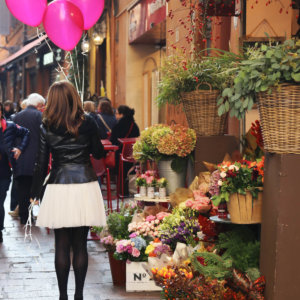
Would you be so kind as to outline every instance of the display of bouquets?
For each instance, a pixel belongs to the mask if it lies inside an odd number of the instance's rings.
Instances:
[[[237,193],[245,195],[247,191],[250,192],[253,198],[257,198],[258,194],[261,190],[263,186],[264,176],[264,157],[263,157],[255,162],[244,160],[235,163],[227,162],[218,165],[218,170],[220,177],[217,183],[219,187],[219,193],[215,193],[212,197],[213,205],[217,205],[223,201],[228,202],[231,194]],[[215,183],[214,184],[212,190],[216,188]],[[214,176],[218,176],[215,173]]]
[[[147,244],[145,240],[141,237],[133,235],[132,234],[130,239],[124,239],[116,242],[116,250],[114,254],[114,258],[118,260],[141,261],[146,261],[148,257],[149,256],[145,255],[145,251]]]
[[[156,284],[163,289],[161,294],[163,299],[204,299],[209,300],[218,299],[223,299],[222,296],[224,294],[225,290],[223,283],[216,280],[206,278],[202,275],[194,275],[192,267],[187,266],[177,266],[173,267],[164,267],[160,269],[156,268],[152,269],[153,278]]]
[[[153,238],[157,237],[159,233],[158,232],[158,227],[163,219],[167,216],[171,214],[170,213],[164,212],[160,212],[154,216],[152,215],[147,216],[143,222],[133,222],[128,225],[128,231],[132,233],[134,233],[138,236],[142,236],[146,237],[147,236]]]
[[[172,169],[176,171],[180,171],[188,158],[191,157],[191,154],[195,147],[196,143],[196,134],[194,130],[180,125],[171,125],[159,124],[150,127],[141,132],[141,136],[133,146],[133,155],[136,160],[143,161],[151,160],[158,161],[162,159],[172,159]]]
[[[152,240],[147,247],[144,253],[150,257],[159,257],[163,254],[170,255],[172,254],[172,252],[169,245],[164,244],[157,238],[155,238],[153,242]]]
[[[169,245],[173,251],[175,249],[177,242],[179,242],[193,246],[197,244],[198,239],[197,233],[201,231],[198,221],[195,216],[195,212],[188,208],[174,208],[172,214],[164,218],[161,225],[158,227],[159,234],[158,236],[163,243]]]

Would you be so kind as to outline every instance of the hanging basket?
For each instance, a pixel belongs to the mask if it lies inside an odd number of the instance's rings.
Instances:
[[[284,84],[280,84],[278,88],[273,89],[271,95],[267,92],[262,92],[258,93],[258,105],[261,123],[264,145],[264,149],[269,152],[282,154],[287,153],[300,154],[300,85]]]
[[[250,224],[261,223],[262,203],[262,192],[258,192],[258,198],[256,199],[253,198],[250,192],[246,192],[246,195],[235,193],[230,195],[230,199],[227,205],[230,214],[230,218],[232,223],[241,224]]]
[[[212,90],[211,84],[205,83],[201,83],[201,85],[208,85],[210,89],[208,90],[198,90],[199,84],[196,90],[191,92],[185,92],[181,93],[182,102],[189,126],[196,131],[197,136],[218,136],[226,134],[226,126],[227,114],[218,117],[217,98],[220,92],[217,90]]]

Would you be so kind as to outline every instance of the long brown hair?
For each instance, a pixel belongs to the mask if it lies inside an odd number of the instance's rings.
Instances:
[[[84,113],[82,106],[81,100],[74,86],[70,83],[66,81],[60,81],[52,84],[49,90],[48,95],[48,99],[47,104],[45,110],[43,114],[44,120],[47,126],[51,126],[56,128],[61,127],[65,127],[68,132],[74,135],[78,135],[78,129],[82,122]]]

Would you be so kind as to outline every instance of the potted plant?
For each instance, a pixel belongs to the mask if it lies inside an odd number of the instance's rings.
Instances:
[[[228,208],[232,222],[242,224],[261,223],[262,193],[264,174],[264,157],[256,162],[253,162],[244,160],[240,162],[230,163],[232,162],[224,162],[218,166],[218,170],[213,173],[214,180],[212,184],[219,187],[220,190],[212,189],[210,191],[214,205],[218,205],[223,202],[227,203]],[[215,172],[220,176],[216,176]],[[215,193],[211,192],[215,190]]]
[[[159,194],[159,198],[166,198],[167,194],[166,188],[168,184],[168,182],[166,178],[163,177],[158,180]]]
[[[185,186],[186,168],[188,159],[192,158],[192,151],[194,150],[196,143],[196,135],[194,130],[180,125],[170,125],[159,124],[150,127],[141,132],[141,136],[133,146],[133,155],[136,160],[141,161],[153,160],[158,162],[158,168],[159,176],[166,178],[169,184],[168,187],[168,192],[171,193],[175,191],[179,187]]]
[[[145,197],[147,193],[147,184],[146,179],[141,176],[138,176],[136,180],[136,185],[139,189],[139,193],[141,197]]]
[[[218,56],[203,56],[204,52],[196,53],[192,58],[188,58],[184,55],[175,55],[167,57],[162,70],[162,77],[159,86],[159,94],[157,100],[158,105],[161,106],[168,103],[176,105],[182,103],[186,114],[189,127],[196,130],[197,135],[224,135],[226,127],[226,116],[219,117],[217,109],[217,100],[221,91],[226,87],[232,85],[237,68],[236,65],[239,57],[234,54],[220,50],[215,54]]]
[[[300,134],[296,127],[300,122],[300,115],[297,110],[300,105],[300,40],[286,40],[283,44],[268,42],[270,43],[256,46],[247,50],[247,59],[241,62],[233,84],[222,91],[222,96],[219,100],[219,115],[229,112],[232,117],[243,118],[246,112],[252,109],[254,104],[258,103],[262,129],[265,150],[277,153],[300,153]]]
[[[134,204],[129,203],[129,205],[121,207],[120,212],[116,212],[110,213],[107,217],[107,228],[103,229],[101,242],[105,248],[108,252],[108,254],[110,265],[113,283],[115,285],[125,285],[126,281],[126,265],[125,261],[116,260],[113,255],[116,250],[116,245],[117,241],[127,238],[129,236],[128,225],[132,222],[132,217],[137,208]]]

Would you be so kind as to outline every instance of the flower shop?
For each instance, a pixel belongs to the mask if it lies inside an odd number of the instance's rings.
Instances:
[[[161,83],[159,100],[163,104],[171,99],[183,103],[190,128],[177,124],[159,124],[149,127],[143,131],[133,147],[133,156],[140,166],[136,175],[136,192],[133,200],[124,203],[120,211],[111,212],[107,218],[107,227],[101,231],[101,242],[109,254],[113,283],[126,287],[126,291],[159,291],[163,299],[265,299],[266,280],[273,282],[269,266],[272,262],[273,253],[276,249],[274,236],[280,234],[279,223],[284,221],[295,229],[295,224],[287,221],[286,215],[281,215],[282,207],[280,189],[285,190],[287,199],[292,200],[296,184],[293,162],[299,167],[300,140],[299,135],[299,94],[300,46],[299,41],[289,40],[282,44],[255,45],[244,58],[225,53],[215,57],[204,57],[201,63],[186,64],[186,68],[178,81],[173,77],[174,73],[165,74]],[[240,118],[257,103],[261,119],[256,121],[241,142],[242,147],[236,146],[232,137],[224,135],[224,126],[228,114]],[[282,172],[286,172],[287,179],[281,179]],[[277,201],[271,205],[271,198]],[[293,204],[285,204],[291,209]],[[290,212],[294,217],[297,212]],[[282,229],[289,236],[287,229]],[[279,243],[287,242],[286,238]]]

